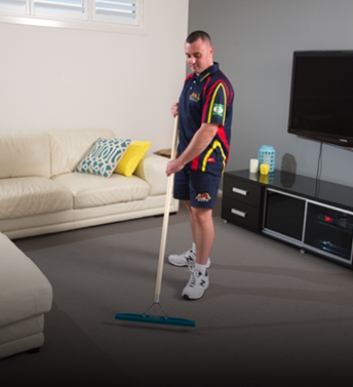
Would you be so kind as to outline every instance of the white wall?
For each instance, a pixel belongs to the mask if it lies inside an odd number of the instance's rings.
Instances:
[[[185,73],[185,64],[183,45],[187,33],[188,13],[188,0],[145,0],[145,6],[147,25],[147,34],[142,35],[74,30],[59,28],[25,26],[0,23],[0,130],[16,130],[90,128],[102,127],[114,130],[117,136],[152,141],[151,151],[170,147],[173,121],[170,111],[171,104],[178,98]]]
[[[190,0],[189,17],[189,30],[204,29],[210,33],[215,47],[215,60],[220,61],[221,67],[233,82],[236,92],[231,157],[228,170],[248,168],[249,158],[257,156],[257,151],[261,145],[273,145],[276,150],[276,167],[280,168],[283,155],[288,152],[295,157],[297,164],[297,172],[312,177],[316,176],[320,147],[319,143],[298,138],[287,132],[292,53],[296,50],[353,49],[353,0],[217,0]],[[353,186],[353,152],[324,144],[323,149],[322,179]]]

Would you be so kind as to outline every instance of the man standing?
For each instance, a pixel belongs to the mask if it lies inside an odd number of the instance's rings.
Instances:
[[[209,35],[203,31],[195,31],[189,35],[185,43],[186,60],[192,72],[185,80],[184,86],[178,103],[173,104],[171,109],[174,116],[179,115],[179,132],[178,157],[167,164],[166,172],[168,176],[174,173],[174,198],[184,201],[189,212],[193,243],[189,250],[179,255],[169,255],[168,260],[172,265],[181,267],[189,265],[191,272],[190,280],[182,292],[183,299],[192,300],[200,299],[209,285],[209,276],[207,270],[211,263],[209,256],[213,245],[215,232],[212,215],[212,211],[216,201],[221,177],[229,159],[233,99],[234,95],[232,84],[219,68],[219,64],[213,61],[214,49]]]

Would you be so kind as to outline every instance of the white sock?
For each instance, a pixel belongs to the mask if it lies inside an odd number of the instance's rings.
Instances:
[[[195,254],[196,254],[196,245],[193,241],[192,243],[192,249]]]
[[[203,265],[201,264],[195,263],[195,269],[201,273],[202,275],[206,275],[206,273],[207,265]]]

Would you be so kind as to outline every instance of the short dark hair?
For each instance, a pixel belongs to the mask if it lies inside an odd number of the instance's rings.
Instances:
[[[190,44],[195,42],[196,40],[200,39],[204,42],[208,42],[207,41],[212,45],[212,42],[210,37],[209,34],[204,31],[198,30],[189,34],[186,40],[186,42]]]

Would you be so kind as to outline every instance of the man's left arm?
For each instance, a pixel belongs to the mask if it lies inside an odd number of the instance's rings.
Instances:
[[[181,170],[187,163],[191,161],[201,153],[210,143],[217,133],[219,125],[211,123],[203,123],[199,129],[197,130],[188,146],[181,155],[179,155],[177,159],[170,161],[167,165],[166,172],[168,176]]]

